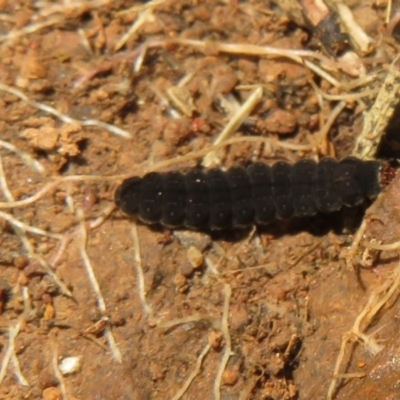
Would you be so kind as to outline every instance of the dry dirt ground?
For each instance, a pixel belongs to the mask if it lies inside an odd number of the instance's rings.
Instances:
[[[399,82],[383,85],[399,48],[396,37],[400,9],[384,0],[347,0],[347,6],[332,1],[325,10],[322,2],[252,0],[246,1],[154,0],[143,4],[123,0],[51,1],[0,0],[0,322],[0,399],[140,400],[153,399],[399,399],[400,389],[398,260],[400,180],[396,179],[367,215],[362,208],[300,221],[279,221],[263,229],[208,234],[173,231],[137,224],[113,207],[113,192],[124,177],[154,170],[184,169],[199,164],[226,125],[238,142],[220,146],[214,158],[224,167],[259,159],[267,162],[350,155],[380,88],[396,89]],[[379,157],[396,157],[396,118],[380,150]],[[387,119],[397,100],[395,95],[386,110],[377,113]]]

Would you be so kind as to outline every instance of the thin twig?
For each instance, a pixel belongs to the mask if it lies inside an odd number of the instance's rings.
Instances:
[[[262,96],[263,92],[262,87],[259,87],[253,91],[253,92],[229,121],[227,124],[214,141],[214,145],[217,145],[229,139],[236,131],[253,110],[255,106],[260,100]],[[214,163],[216,157],[215,152],[211,152],[207,154],[203,161],[203,166],[207,167]]]
[[[146,315],[150,318],[153,314],[153,311],[146,298],[146,293],[144,277],[142,265],[142,261],[140,251],[140,244],[139,237],[136,224],[133,222],[131,233],[132,233],[134,250],[134,265],[136,270],[137,276],[137,289],[141,303]]]
[[[221,396],[220,392],[223,373],[230,358],[232,354],[231,342],[231,338],[229,330],[229,324],[228,320],[229,316],[229,309],[231,293],[231,289],[230,284],[224,283],[224,290],[225,294],[223,312],[221,324],[225,342],[224,353],[222,357],[220,365],[214,381],[214,400],[220,400]]]
[[[61,240],[63,236],[59,234],[48,232],[43,230],[26,224],[18,220],[14,217],[13,216],[2,211],[0,211],[0,217],[8,222],[12,225],[24,231],[56,239]]]
[[[101,293],[100,288],[95,275],[89,258],[86,250],[87,242],[87,232],[84,220],[84,214],[82,209],[78,209],[77,212],[78,219],[80,220],[81,233],[80,242],[80,249],[82,260],[92,288],[95,293],[97,300],[98,306],[103,316],[106,316],[106,307],[104,299]],[[105,330],[106,337],[114,359],[119,362],[122,362],[122,357],[120,352],[117,346],[113,335],[109,325],[106,325]]]
[[[4,35],[0,35],[0,42],[5,42],[13,40],[19,37],[24,36],[37,31],[41,29],[49,26],[54,25],[62,21],[62,18],[59,16],[55,16],[47,20],[39,23],[33,24],[26,26],[19,30],[13,30]]]
[[[81,120],[75,119],[65,114],[60,113],[59,111],[52,107],[35,101],[28,98],[25,94],[13,87],[0,83],[0,89],[16,96],[31,106],[44,112],[56,117],[65,123],[70,124],[79,124],[85,127],[90,126],[95,126],[106,130],[114,134],[127,139],[131,138],[131,134],[128,132],[120,128],[110,124],[95,119]]]
[[[190,386],[193,381],[199,373],[200,373],[203,360],[211,348],[211,344],[207,343],[200,355],[198,357],[194,369],[189,376],[182,387],[179,390],[173,397],[172,400],[178,400],[183,396]]]
[[[58,381],[60,388],[63,400],[68,400],[69,398],[66,388],[63,376],[60,371],[58,365],[58,351],[56,342],[54,333],[51,337],[52,362],[53,371],[55,376]]]
[[[14,347],[15,345],[15,340],[24,321],[25,321],[26,316],[24,312],[18,319],[15,325],[9,327],[8,332],[8,337],[9,339],[8,343],[8,347],[4,355],[0,369],[0,384],[2,383],[7,371],[8,366],[10,361],[15,353]],[[21,374],[22,378],[18,377],[19,380],[26,381],[25,379]]]
[[[19,156],[20,156],[24,163],[29,167],[31,167],[41,174],[43,174],[46,172],[45,169],[41,163],[35,159],[29,154],[17,148],[17,147],[10,143],[6,141],[0,140],[0,146],[1,146],[15,153]]]

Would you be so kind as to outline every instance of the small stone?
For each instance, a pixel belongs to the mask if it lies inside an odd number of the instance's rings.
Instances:
[[[22,271],[19,275],[18,279],[18,283],[22,286],[27,286],[29,282],[29,279]]]
[[[191,265],[196,269],[202,267],[202,266],[204,263],[204,256],[196,247],[192,246],[187,250],[187,253],[188,259]]]
[[[21,255],[16,257],[13,262],[15,267],[19,269],[22,269],[26,267],[29,263],[29,259],[25,256]]]
[[[59,388],[55,387],[49,387],[42,391],[43,400],[57,400],[61,399],[61,392]]]
[[[44,314],[44,319],[46,320],[50,320],[54,319],[55,315],[55,310],[52,304],[46,304]]]
[[[173,234],[179,241],[182,246],[188,249],[192,246],[196,247],[199,251],[203,251],[207,248],[211,246],[212,242],[210,235],[199,232],[183,231],[176,230]]]
[[[237,371],[229,369],[227,369],[223,372],[222,376],[222,380],[224,384],[229,385],[234,385],[238,380],[239,376]]]
[[[192,265],[188,262],[183,262],[183,264],[181,266],[181,274],[186,277],[190,277],[192,274],[194,269]]]
[[[80,371],[82,363],[82,357],[78,356],[73,356],[75,357],[67,357],[62,360],[59,365],[59,369],[60,371],[64,376],[76,373]]]
[[[216,331],[212,331],[208,336],[208,340],[211,346],[215,349],[220,349],[223,337],[223,336],[222,332]]]
[[[175,286],[177,290],[178,291],[182,293],[186,291],[188,289],[187,280],[183,274],[179,273],[177,273],[174,277],[173,281]]]
[[[48,304],[52,304],[52,299],[51,295],[47,294],[49,293],[45,293],[42,295],[42,299],[43,303]]]

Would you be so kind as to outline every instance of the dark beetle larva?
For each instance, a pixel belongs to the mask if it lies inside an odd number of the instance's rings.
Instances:
[[[368,199],[375,198],[386,184],[392,172],[391,168],[381,161],[363,161],[353,157],[348,157],[338,161],[332,158],[324,158],[318,163],[311,160],[302,160],[292,165],[282,161],[276,162],[272,167],[259,162],[251,164],[246,168],[237,166],[224,171],[217,169],[204,170],[194,169],[184,174],[179,172],[157,173],[150,173],[141,178],[133,177],[125,180],[118,188],[115,195],[115,203],[126,214],[137,215],[142,222],[150,224],[161,224],[170,228],[184,227],[199,230],[218,230],[235,227],[245,227],[255,223],[265,225],[277,219],[311,216],[319,212],[326,213],[337,211],[344,206],[353,207]]]

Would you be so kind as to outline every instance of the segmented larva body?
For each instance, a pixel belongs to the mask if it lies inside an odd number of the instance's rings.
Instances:
[[[246,168],[237,166],[224,171],[217,169],[204,170],[194,169],[184,174],[180,172],[150,173],[141,178],[133,177],[125,180],[118,188],[115,195],[115,203],[127,215],[137,215],[142,222],[149,224],[160,224],[169,228],[184,227],[197,230],[219,230],[228,228],[245,227],[254,224],[265,225],[277,219],[312,216],[319,212],[328,213],[336,211],[344,206],[353,207],[368,199],[375,198],[381,191],[385,183],[383,178],[388,176],[388,165],[379,161],[363,161],[353,157],[348,157],[339,161],[332,158],[324,158],[318,163],[311,160],[302,160],[292,165],[282,161],[277,162],[271,166],[259,162],[251,164]]]

